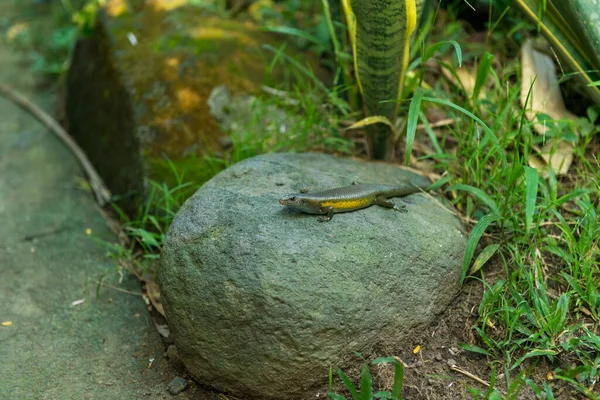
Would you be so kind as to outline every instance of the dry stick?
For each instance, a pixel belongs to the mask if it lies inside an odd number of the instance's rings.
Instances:
[[[456,366],[457,365],[453,365],[449,367],[452,370],[462,374],[480,383],[489,388],[490,384],[473,374]]]
[[[1,83],[0,84],[0,94],[13,102],[23,109],[31,114],[52,131],[58,138],[62,140],[71,152],[73,153],[88,176],[89,182],[93,190],[98,204],[103,206],[110,201],[111,196],[110,192],[93,166],[83,151],[60,125],[57,121],[39,107],[28,100],[25,96]]]

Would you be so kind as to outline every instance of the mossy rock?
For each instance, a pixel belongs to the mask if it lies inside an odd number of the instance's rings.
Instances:
[[[221,139],[224,135],[217,121],[211,116],[207,100],[214,87],[225,84],[233,94],[256,93],[265,82],[267,66],[274,55],[263,49],[264,43],[278,48],[284,40],[281,36],[262,31],[252,23],[222,19],[184,1],[168,2],[154,1],[132,7],[124,2],[112,0],[99,12],[94,33],[78,41],[67,79],[67,115],[70,132],[88,155],[113,193],[121,197],[125,211],[134,212],[145,197],[147,178],[163,181],[171,174],[164,161],[167,157],[178,167],[195,165],[202,155],[220,151]],[[215,172],[199,162],[196,168],[188,169],[188,177],[200,183],[210,178]],[[281,83],[284,71],[274,71],[269,77]]]
[[[315,191],[347,185],[352,182],[427,185],[428,179],[395,165],[360,161],[320,154],[273,153],[244,160],[218,174],[186,201],[170,227],[162,253],[159,274],[161,297],[171,333],[182,360],[196,381],[239,398],[285,400],[325,398],[327,389],[327,374],[331,365],[346,371],[356,365],[355,351],[370,359],[413,351],[415,334],[431,323],[453,300],[460,287],[460,279],[467,237],[465,229],[451,207],[429,194],[419,193],[390,200],[406,212],[376,206],[334,216],[330,222],[322,223],[313,215],[299,213],[282,207],[277,199],[305,187]]]

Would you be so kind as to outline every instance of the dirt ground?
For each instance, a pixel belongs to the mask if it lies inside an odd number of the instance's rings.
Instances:
[[[486,356],[464,350],[460,347],[461,343],[481,345],[472,326],[477,320],[477,311],[483,291],[483,284],[473,278],[465,283],[463,289],[448,309],[439,318],[435,323],[416,334],[410,343],[396,354],[379,354],[378,356],[396,355],[405,363],[404,398],[411,400],[427,399],[429,400],[478,398],[469,393],[469,387],[485,393],[488,387],[476,379],[490,383],[492,368]],[[579,399],[584,397],[562,381],[554,380],[547,380],[547,374],[561,364],[559,359],[553,366],[544,360],[529,362],[524,362],[518,371],[512,371],[511,379],[515,378],[520,371],[525,370],[530,371],[529,377],[540,385],[543,380],[551,387],[556,399]],[[187,392],[188,399],[196,400],[246,400],[215,392],[194,383]],[[393,368],[389,365],[371,366],[375,390],[389,390],[392,384]],[[504,369],[502,365],[496,365],[497,375],[496,387],[504,399],[507,391],[506,378],[503,373]],[[498,264],[486,271],[487,282],[501,279],[504,273]],[[516,399],[537,399],[534,393],[525,383],[517,396],[507,398]],[[356,368],[344,371],[358,387],[361,362],[357,356]],[[345,392],[340,380],[334,378],[334,391],[351,398],[349,393]],[[171,365],[184,374],[184,368],[176,359]],[[420,351],[415,354],[414,349],[420,345]],[[315,398],[313,394],[307,396],[307,400]],[[453,366],[463,372],[453,370]]]

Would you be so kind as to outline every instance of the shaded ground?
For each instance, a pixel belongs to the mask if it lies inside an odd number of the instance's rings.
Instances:
[[[102,287],[96,301],[94,282],[100,275],[114,271],[114,263],[104,257],[104,251],[85,232],[89,227],[96,236],[110,238],[110,233],[91,196],[76,188],[81,172],[73,157],[56,138],[31,117],[4,99],[0,99],[0,322],[12,321],[12,326],[0,326],[0,399],[108,399],[167,398],[166,385],[175,375],[167,372],[163,346],[140,294],[137,281],[126,278],[121,288],[132,293]],[[9,83],[46,109],[51,109],[56,100],[53,91],[36,89],[34,78],[27,67],[4,43],[0,43],[0,82]],[[0,3],[0,16],[11,16],[11,2]],[[85,298],[84,304],[73,306],[71,302]]]

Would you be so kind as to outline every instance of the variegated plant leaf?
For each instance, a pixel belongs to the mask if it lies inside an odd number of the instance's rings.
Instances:
[[[354,54],[355,72],[367,116],[384,116],[390,121],[395,121],[398,107],[398,99],[404,85],[404,80],[409,61],[411,40],[413,39],[425,0],[341,0],[345,12]],[[377,159],[393,159],[393,130],[386,125],[375,124],[367,126],[371,155]]]

